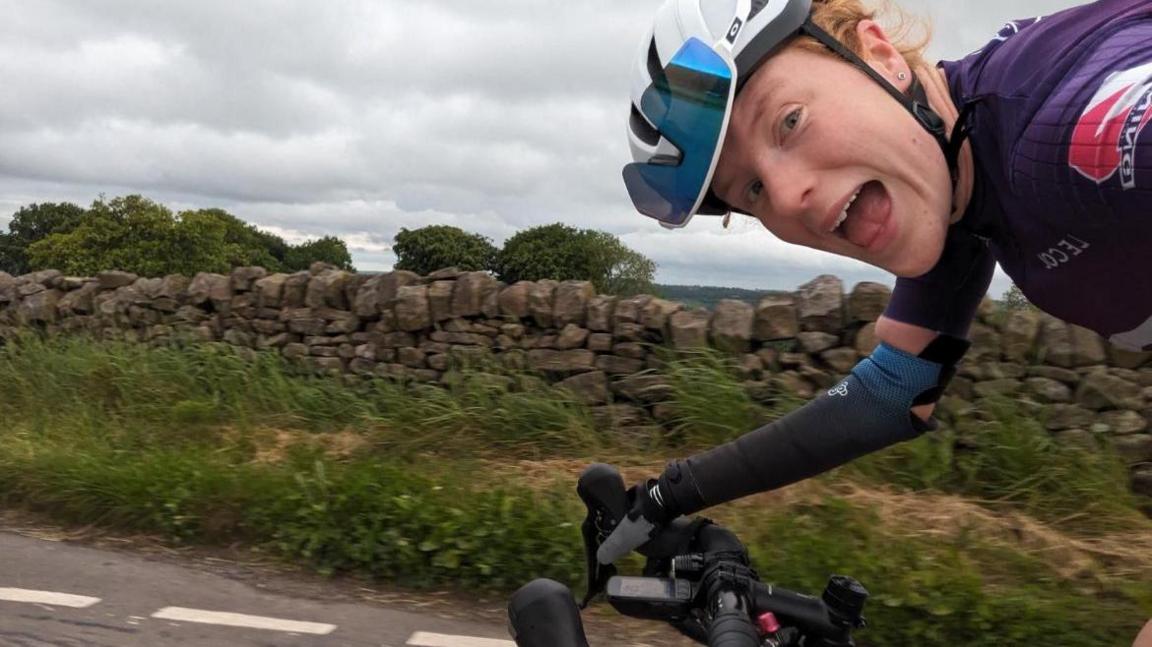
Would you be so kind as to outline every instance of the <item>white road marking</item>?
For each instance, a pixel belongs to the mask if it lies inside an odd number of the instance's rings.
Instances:
[[[408,640],[406,644],[415,647],[516,647],[514,642],[505,640],[491,639],[452,635],[448,635],[424,632],[415,632]]]
[[[15,588],[0,588],[0,600],[18,602],[78,608],[85,608],[100,602],[100,598],[45,591],[32,590]]]
[[[297,621],[242,614],[175,607],[166,607],[152,614],[152,618],[211,624],[322,635],[326,635],[336,629],[336,625],[320,623]]]

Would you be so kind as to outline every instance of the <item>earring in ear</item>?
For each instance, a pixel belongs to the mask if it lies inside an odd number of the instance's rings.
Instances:
[[[907,74],[903,72],[899,72],[897,78],[902,81],[907,79]]]

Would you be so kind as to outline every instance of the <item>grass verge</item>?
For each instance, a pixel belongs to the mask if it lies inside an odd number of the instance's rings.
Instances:
[[[578,466],[594,459],[659,466],[661,456],[642,455],[593,423],[589,410],[527,379],[463,373],[449,391],[381,383],[355,389],[334,380],[294,376],[275,356],[246,362],[223,348],[157,349],[74,340],[27,341],[0,350],[0,380],[8,386],[0,410],[0,504],[43,510],[65,520],[160,533],[179,542],[244,543],[311,564],[321,572],[355,571],[412,586],[446,586],[506,591],[540,575],[580,587],[583,568],[578,529],[582,511],[571,489]],[[744,500],[709,512],[741,534],[764,578],[800,590],[818,591],[832,571],[855,575],[874,592],[865,640],[874,645],[1128,644],[1152,609],[1152,531],[1128,497],[1113,463],[1066,454],[1005,410],[978,422],[984,440],[965,455],[930,437],[906,444],[811,484]],[[665,368],[683,435],[658,439],[672,454],[698,443],[718,442],[776,414],[749,401],[727,364],[707,358]],[[736,412],[719,424],[708,420],[707,409]],[[693,385],[716,387],[700,399]]]

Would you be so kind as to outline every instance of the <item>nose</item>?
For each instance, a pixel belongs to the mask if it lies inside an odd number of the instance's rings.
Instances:
[[[758,176],[764,187],[770,217],[792,220],[800,219],[813,209],[813,198],[817,180],[815,172],[793,156],[786,160],[774,155],[762,156],[757,165]]]

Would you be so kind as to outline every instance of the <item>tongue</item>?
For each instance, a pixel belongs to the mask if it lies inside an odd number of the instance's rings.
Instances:
[[[890,200],[886,191],[881,183],[877,181],[872,181],[865,184],[857,198],[848,210],[848,216],[843,224],[844,234],[847,239],[854,244],[863,247],[868,247],[880,232],[890,213]]]

